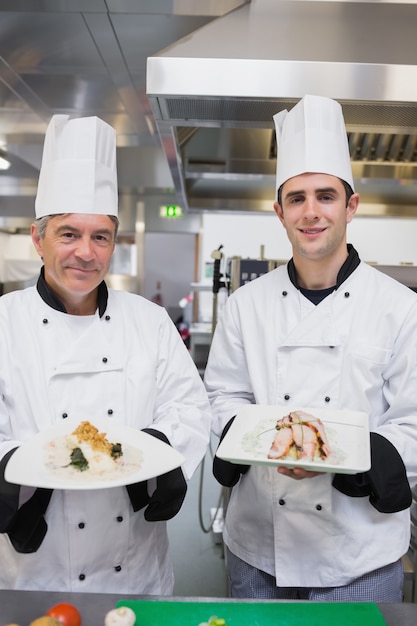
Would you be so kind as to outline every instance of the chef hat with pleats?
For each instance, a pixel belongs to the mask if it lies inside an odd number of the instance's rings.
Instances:
[[[36,218],[47,215],[69,213],[99,214],[117,216],[118,212],[118,194],[116,160],[116,135],[114,129],[101,119],[92,117],[69,119],[68,115],[53,115],[46,132],[35,206]]]
[[[283,183],[292,177],[305,173],[321,173],[333,175],[348,183],[354,192],[354,187],[346,129],[341,105],[334,100],[325,97],[310,95],[305,95],[290,111],[284,110],[274,116],[278,153],[277,158],[276,187],[277,191]]]

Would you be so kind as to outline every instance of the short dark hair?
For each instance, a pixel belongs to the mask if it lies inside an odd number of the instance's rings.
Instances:
[[[342,183],[344,187],[346,196],[346,206],[348,205],[350,198],[353,194],[354,193],[351,187],[347,182],[342,179],[339,179]],[[284,183],[279,187],[279,188],[277,192],[277,201],[280,206],[282,206],[282,190]]]

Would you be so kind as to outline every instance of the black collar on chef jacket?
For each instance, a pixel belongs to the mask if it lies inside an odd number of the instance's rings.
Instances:
[[[42,266],[36,287],[38,292],[42,299],[47,305],[56,310],[65,313],[67,313],[64,305],[48,285],[45,279],[44,270]],[[99,312],[99,317],[103,316],[107,306],[108,294],[107,284],[103,281],[99,284],[98,289],[97,301]]]
[[[350,276],[360,263],[360,259],[358,254],[352,244],[347,244],[348,252],[348,256],[338,272],[336,285],[326,289],[312,290],[302,288],[298,286],[297,282],[296,271],[293,259],[290,259],[287,266],[289,278],[294,286],[306,297],[315,304],[319,304],[322,300],[335,290]]]

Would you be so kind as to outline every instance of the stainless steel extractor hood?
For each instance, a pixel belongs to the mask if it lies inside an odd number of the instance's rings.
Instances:
[[[362,196],[361,213],[372,215],[403,215],[417,217],[417,52],[415,40],[417,13],[417,3],[295,0],[253,0],[225,16],[217,19],[147,60],[147,94],[170,168],[179,201],[186,211],[226,210],[233,211],[271,211],[275,190],[276,147],[272,116],[281,109],[291,107],[306,93],[328,96],[340,101],[344,109],[356,187]]]

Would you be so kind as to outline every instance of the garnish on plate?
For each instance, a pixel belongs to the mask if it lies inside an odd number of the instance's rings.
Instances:
[[[67,446],[71,449],[69,465],[82,472],[88,470],[91,462],[104,462],[106,458],[113,461],[119,458],[124,454],[120,443],[112,443],[107,440],[106,433],[100,433],[98,429],[88,421],[82,421],[79,425],[71,434],[66,437]]]

